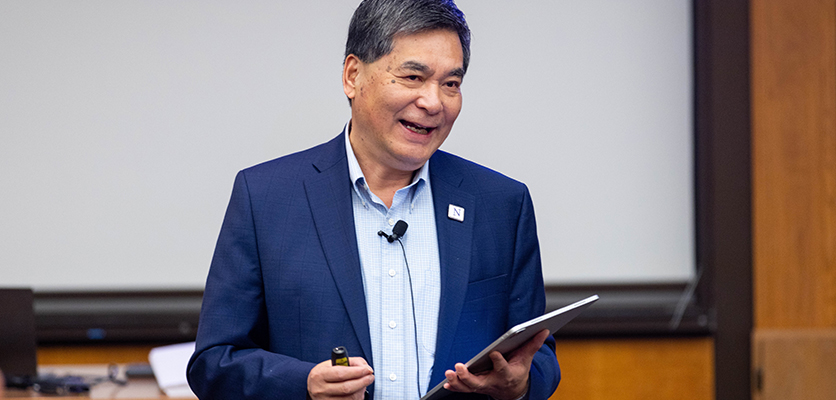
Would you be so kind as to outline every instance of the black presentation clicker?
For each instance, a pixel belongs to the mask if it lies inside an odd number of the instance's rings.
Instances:
[[[331,356],[332,366],[349,366],[349,362],[348,355],[346,350],[343,346],[339,346],[332,349]]]

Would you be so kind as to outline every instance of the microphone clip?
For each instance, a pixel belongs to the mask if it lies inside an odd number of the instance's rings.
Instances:
[[[387,234],[382,230],[379,231],[377,235],[385,237],[390,244],[396,240],[397,240],[403,236],[409,225],[403,220],[398,220],[393,229],[393,233],[391,235]]]
[[[395,235],[389,235],[382,230],[380,230],[379,232],[378,230],[378,235],[381,236],[386,237],[386,238],[390,244],[391,243],[395,240],[393,237]]]

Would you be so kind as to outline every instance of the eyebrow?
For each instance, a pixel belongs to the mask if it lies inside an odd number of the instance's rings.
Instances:
[[[407,61],[400,65],[401,70],[402,69],[414,71],[422,73],[425,73],[429,71],[429,67],[427,65],[414,61]]]
[[[427,73],[431,70],[427,65],[414,61],[407,61],[400,65],[401,69],[423,73]],[[452,76],[460,78],[464,77],[464,68],[456,68],[449,72],[447,76]]]

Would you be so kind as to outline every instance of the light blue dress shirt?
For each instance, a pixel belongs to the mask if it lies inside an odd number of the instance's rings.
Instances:
[[[427,391],[434,361],[440,297],[440,266],[435,216],[429,174],[429,160],[415,173],[412,183],[395,193],[391,208],[387,208],[379,198],[369,190],[349,140],[347,124],[345,138],[350,177],[353,189],[352,200],[357,241],[365,291],[375,374],[375,398],[380,400],[397,399],[417,399]],[[390,235],[397,220],[407,221],[408,229],[402,239],[404,250],[397,242],[389,243],[386,238],[378,235],[381,230]],[[410,295],[410,275],[414,304]],[[413,322],[413,311],[417,326]],[[409,269],[404,259],[404,251]]]

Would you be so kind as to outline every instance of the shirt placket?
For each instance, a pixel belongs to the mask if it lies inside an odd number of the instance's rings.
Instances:
[[[386,238],[380,236],[381,246],[381,255],[383,274],[381,283],[383,296],[382,307],[383,355],[386,360],[386,369],[382,377],[392,391],[386,390],[387,394],[386,398],[399,398],[403,396],[406,389],[404,385],[406,359],[405,355],[406,329],[408,325],[405,320],[406,316],[411,316],[411,307],[408,311],[408,288],[402,250],[399,243],[389,243]],[[389,233],[398,220],[402,219],[404,207],[408,203],[406,199],[409,189],[405,188],[398,191],[394,196],[392,206],[387,210],[382,222],[382,230]]]

